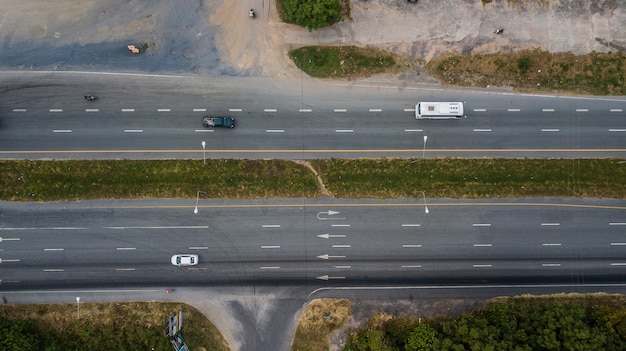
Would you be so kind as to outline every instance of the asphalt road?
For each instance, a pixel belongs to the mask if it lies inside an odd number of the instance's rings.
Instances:
[[[626,157],[626,98],[608,98],[525,95],[493,90],[449,89],[427,86],[400,87],[383,84],[317,83],[306,80],[280,82],[261,78],[138,75],[57,72],[43,73],[1,73],[5,85],[0,98],[0,158],[203,158],[202,141],[206,143],[206,157],[309,159],[333,157],[434,157],[451,156],[474,157],[560,157],[570,158]],[[414,104],[418,101],[465,101],[466,118],[455,120],[414,120]],[[201,117],[208,114],[233,116],[238,122],[234,130],[202,129]],[[99,97],[95,102],[87,102],[81,97],[88,94]]]
[[[192,204],[167,200],[146,202],[128,201],[66,203],[1,203],[1,289],[54,288],[77,288],[100,286],[155,286],[304,285],[310,288],[338,285],[433,284],[578,283],[592,282],[624,283],[626,264],[626,244],[623,239],[626,208],[621,201],[583,201],[580,206],[570,206],[571,199],[479,201],[428,200],[429,214],[424,213],[424,203],[413,200],[376,201],[351,201],[324,199],[296,199],[277,201],[201,201],[196,215]],[[201,263],[191,269],[170,266],[169,259],[174,253],[199,253]]]

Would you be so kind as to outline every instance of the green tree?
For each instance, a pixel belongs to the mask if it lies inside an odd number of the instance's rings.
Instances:
[[[410,333],[409,337],[405,346],[405,350],[416,351],[430,351],[435,350],[434,345],[435,341],[437,337],[437,333],[435,329],[425,323],[421,323],[414,328]]]
[[[337,22],[341,19],[341,14],[339,0],[282,0],[279,5],[281,17],[285,22],[294,23],[307,28],[311,31],[330,25]]]

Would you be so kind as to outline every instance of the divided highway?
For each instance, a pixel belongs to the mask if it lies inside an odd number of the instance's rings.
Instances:
[[[522,95],[499,91],[443,90],[437,87],[421,86],[399,88],[385,85],[313,84],[306,81],[288,81],[278,86],[275,80],[256,78],[166,76],[77,73],[32,73],[17,77],[5,72],[7,89],[0,97],[0,158],[201,158],[204,140],[208,157],[308,159],[334,157],[421,157],[423,152],[425,157],[459,156],[466,157],[564,157],[569,158],[626,157],[626,98],[602,98]],[[455,120],[414,120],[414,105],[418,101],[464,101],[467,118]],[[232,115],[238,122],[234,130],[206,129],[201,126],[202,115]],[[99,100],[91,102],[82,99],[85,94],[97,95]]]
[[[29,288],[76,288],[100,286],[154,286],[305,285],[312,288],[338,285],[361,286],[379,285],[545,283],[583,284],[588,283],[626,283],[626,241],[623,236],[626,225],[626,206],[623,201],[591,201],[568,199],[545,199],[482,201],[428,200],[429,213],[424,213],[424,202],[411,200],[355,201],[320,199],[292,199],[276,201],[201,201],[196,215],[192,205],[177,201],[90,201],[78,203],[1,203],[0,290],[19,290]],[[199,254],[200,265],[189,268],[174,267],[169,263],[170,256],[179,253]]]

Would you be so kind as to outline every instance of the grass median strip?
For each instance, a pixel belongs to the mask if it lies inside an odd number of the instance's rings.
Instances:
[[[626,161],[619,159],[446,159],[371,159],[349,160],[344,159],[314,160],[309,163],[321,180],[319,184],[316,175],[305,164],[282,160],[237,160],[229,159],[207,160],[206,164],[196,160],[154,160],[150,161],[118,160],[97,161],[92,160],[50,161],[8,160],[0,161],[0,199],[15,201],[44,201],[123,198],[195,198],[199,190],[204,198],[246,198],[319,197],[325,194],[343,198],[380,198],[421,197],[424,190],[429,198],[483,198],[540,196],[606,198],[624,198],[626,193]]]

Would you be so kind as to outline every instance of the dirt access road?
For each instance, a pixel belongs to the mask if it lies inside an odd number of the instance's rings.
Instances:
[[[472,51],[480,53],[535,47],[556,52],[567,51],[576,53],[603,52],[626,47],[626,2],[622,0],[524,0],[525,5],[511,5],[506,1],[495,1],[486,5],[479,0],[420,0],[415,4],[402,0],[354,0],[350,18],[327,28],[312,32],[280,21],[276,12],[275,0],[181,0],[177,1],[103,0],[5,0],[0,3],[0,33],[2,37],[0,65],[6,69],[61,70],[93,70],[177,72],[204,74],[265,76],[282,78],[299,77],[300,73],[287,57],[286,52],[291,47],[312,44],[336,44],[375,45],[408,57],[428,59],[448,51]],[[151,44],[148,52],[133,56],[126,48],[127,44]],[[258,16],[254,20],[248,17],[249,8],[254,8]],[[504,28],[505,32],[499,36],[493,33],[494,28]],[[415,79],[404,74],[403,79]]]

